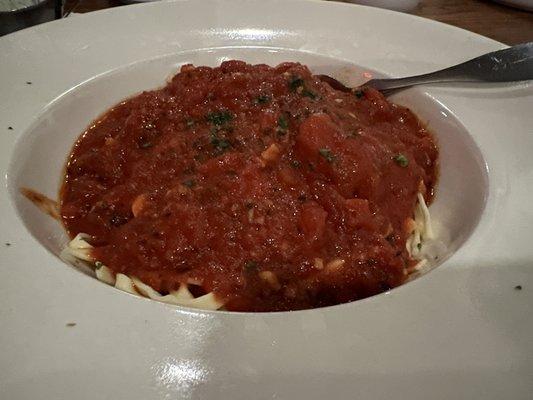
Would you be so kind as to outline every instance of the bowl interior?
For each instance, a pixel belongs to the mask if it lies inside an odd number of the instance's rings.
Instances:
[[[356,85],[379,73],[354,65],[349,62],[300,51],[270,48],[221,48],[179,53],[136,63],[102,74],[82,83],[63,94],[48,105],[20,138],[13,154],[8,173],[8,185],[11,198],[22,221],[36,240],[54,254],[58,255],[68,240],[62,225],[38,209],[19,192],[22,187],[30,188],[56,200],[63,175],[63,169],[68,155],[75,141],[91,122],[110,107],[135,93],[159,87],[165,84],[165,80],[177,72],[180,65],[188,63],[215,66],[226,60],[239,59],[253,63],[265,63],[273,65],[286,61],[297,61],[309,66],[314,73],[330,74],[348,84]],[[440,176],[435,199],[430,208],[437,239],[430,250],[431,257],[427,266],[420,274],[426,273],[441,264],[463,245],[475,228],[483,211],[488,189],[488,181],[485,162],[478,148],[464,127],[446,107],[419,89],[410,89],[391,97],[392,101],[411,108],[436,136],[440,149]]]

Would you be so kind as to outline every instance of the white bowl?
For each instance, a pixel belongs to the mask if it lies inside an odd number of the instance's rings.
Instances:
[[[326,398],[415,399],[529,399],[533,390],[533,323],[529,317],[533,303],[532,236],[533,138],[532,85],[528,83],[474,87],[425,87],[398,95],[395,100],[411,106],[438,136],[441,148],[442,175],[432,213],[443,225],[446,261],[429,273],[385,294],[337,306],[287,313],[240,313],[196,311],[162,304],[115,290],[59,261],[56,255],[66,237],[59,226],[19,196],[18,187],[25,184],[55,198],[66,155],[78,134],[106,108],[136,91],[161,85],[182,61],[216,65],[225,57],[266,61],[269,65],[285,59],[305,61],[317,72],[333,72],[344,80],[356,63],[391,76],[412,75],[439,69],[506,46],[469,32],[421,18],[385,10],[333,2],[301,0],[184,0],[114,8],[46,24],[0,38],[0,168],[6,179],[0,187],[0,303],[0,349],[0,393],[8,399],[44,398],[61,399],[127,398],[132,399],[322,399]]]
[[[12,163],[8,172],[10,192],[17,209],[27,228],[40,243],[57,256],[68,242],[62,225],[42,212],[20,193],[20,188],[31,188],[55,200],[59,191],[68,154],[78,136],[106,109],[138,92],[156,88],[165,84],[165,79],[178,71],[180,65],[188,63],[213,66],[219,65],[223,60],[238,59],[253,63],[269,63],[273,65],[286,61],[297,61],[308,65],[314,73],[324,73],[340,78],[353,86],[365,80],[363,73],[376,75],[363,66],[356,66],[345,61],[293,50],[258,48],[242,48],[206,49],[176,54],[134,64],[105,73],[81,84],[62,95],[48,106],[21,137],[13,153]],[[465,129],[445,106],[418,90],[410,89],[396,95],[390,99],[413,110],[435,135],[440,149],[440,174],[435,202],[430,208],[437,239],[426,272],[447,259],[465,242],[477,224],[483,210],[488,190],[488,183],[486,166],[479,150]],[[48,171],[43,177],[42,171]]]

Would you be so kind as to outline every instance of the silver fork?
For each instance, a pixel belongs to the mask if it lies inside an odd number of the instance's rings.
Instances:
[[[399,78],[371,79],[361,86],[370,86],[381,91],[404,88],[422,84],[452,82],[512,82],[529,80],[533,79],[533,41],[486,54],[448,68],[433,72],[409,77]],[[334,78],[327,75],[317,75],[321,80],[329,84],[335,89],[345,91],[358,90],[349,88]]]

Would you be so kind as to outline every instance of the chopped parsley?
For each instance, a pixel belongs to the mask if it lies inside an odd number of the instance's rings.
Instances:
[[[253,271],[257,269],[258,265],[258,263],[252,260],[246,262],[245,263],[244,267],[246,271]]]
[[[215,139],[211,139],[211,143],[213,146],[219,150],[224,151],[230,148],[231,146],[231,142],[230,144],[229,140],[225,139],[213,138]]]
[[[408,166],[409,162],[409,161],[406,156],[400,153],[400,154],[397,155],[393,157],[393,159],[399,166],[404,168]]]
[[[301,96],[312,98],[310,99],[315,99],[318,97],[316,94],[305,87],[305,82],[302,78],[298,77],[294,76],[296,77],[292,77],[288,84],[289,88],[291,92],[295,92],[297,91],[303,95]]]
[[[139,144],[139,145],[141,148],[146,149],[154,146],[153,145],[151,142],[147,141],[144,141]]]
[[[100,269],[103,265],[103,263],[99,261],[96,261],[95,264],[96,269]]]
[[[308,97],[314,100],[315,99],[317,98],[317,95],[311,91],[306,88],[304,88],[302,92],[302,95],[306,97]]]
[[[194,120],[190,119],[189,118],[186,122],[186,126],[189,128],[191,128],[195,124]]]
[[[231,143],[226,139],[222,138],[219,138],[216,132],[212,132],[210,142],[213,147],[220,151],[224,151],[231,147]]]
[[[189,188],[191,188],[195,186],[195,181],[192,179],[188,179],[182,182],[183,185]]]
[[[270,101],[270,97],[266,95],[260,95],[255,99],[255,103],[258,104],[265,104],[269,102]]]
[[[292,167],[295,168],[299,168],[300,166],[300,162],[297,160],[292,160],[291,163]]]
[[[216,111],[218,112],[214,112],[208,113],[206,117],[207,121],[217,126],[220,126],[225,124],[231,121],[233,117],[232,116],[230,112],[226,111]]]
[[[298,77],[292,77],[292,78],[289,82],[289,87],[290,91],[294,92],[295,91],[300,87],[304,85],[304,80]]]
[[[522,286],[521,285],[517,285],[517,287],[516,285],[514,289],[517,290],[522,290]]]
[[[421,250],[422,246],[422,243],[421,242],[417,244],[417,249],[420,250]]]
[[[318,150],[319,154],[329,162],[331,162],[330,163],[334,161],[336,157],[333,154],[330,149],[326,148],[322,148]]]
[[[288,120],[285,115],[281,115],[278,119],[278,127],[282,130],[284,131],[288,129]]]
[[[362,90],[356,90],[354,93],[354,94],[357,99],[361,99],[364,95],[364,91]]]

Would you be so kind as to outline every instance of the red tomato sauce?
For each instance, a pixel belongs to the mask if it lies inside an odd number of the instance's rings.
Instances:
[[[383,292],[404,282],[406,268],[413,263],[404,247],[407,236],[405,226],[413,215],[419,190],[429,203],[437,177],[438,150],[434,139],[409,109],[389,103],[379,92],[369,88],[351,94],[337,91],[311,74],[307,67],[293,62],[273,67],[228,60],[216,68],[186,66],[163,88],[142,93],[115,106],[88,128],[75,145],[70,156],[61,193],[61,217],[71,237],[84,231],[93,236],[94,257],[116,272],[135,276],[163,294],[178,288],[180,283],[195,282],[198,294],[211,291],[226,302],[226,309],[244,311],[273,311],[303,309],[343,303]]]

